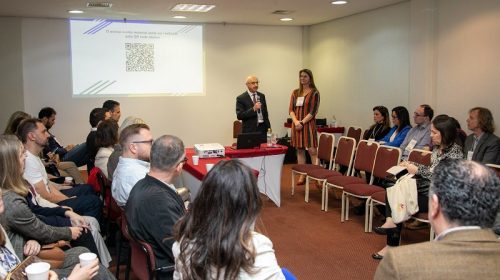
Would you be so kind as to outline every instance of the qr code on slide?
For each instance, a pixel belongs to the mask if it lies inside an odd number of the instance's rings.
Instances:
[[[154,44],[138,43],[125,43],[126,59],[126,72],[154,72]]]

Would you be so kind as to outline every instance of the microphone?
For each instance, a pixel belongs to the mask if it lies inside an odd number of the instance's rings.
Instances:
[[[256,102],[260,102],[260,97],[257,93],[255,94]],[[258,109],[257,112],[258,113],[260,114],[261,113],[261,109]]]

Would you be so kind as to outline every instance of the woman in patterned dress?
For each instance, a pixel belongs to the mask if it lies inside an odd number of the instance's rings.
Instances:
[[[299,88],[294,90],[291,95],[289,109],[289,113],[292,119],[292,138],[291,145],[297,149],[297,160],[298,164],[305,164],[305,149],[307,149],[313,163],[316,162],[317,152],[317,132],[315,119],[320,103],[320,95],[315,85],[312,72],[308,69],[303,69],[299,71]],[[306,178],[302,175],[297,184],[303,184]]]

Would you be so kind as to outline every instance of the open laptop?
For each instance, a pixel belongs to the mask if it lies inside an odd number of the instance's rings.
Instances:
[[[240,133],[237,138],[236,149],[247,149],[260,148],[260,144],[265,142],[266,139],[265,139],[263,134],[259,132],[253,132],[249,133]]]

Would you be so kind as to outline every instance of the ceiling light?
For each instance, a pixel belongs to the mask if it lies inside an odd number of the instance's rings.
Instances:
[[[184,12],[207,12],[215,8],[215,5],[192,4],[176,4],[171,10],[171,11]]]
[[[347,4],[347,1],[332,1],[331,4],[336,5],[340,5]]]
[[[85,13],[83,11],[79,10],[68,10],[68,13],[75,14],[80,14]]]
[[[294,20],[292,19],[294,18],[281,18],[280,20],[285,22],[290,21]]]
[[[173,16],[174,19],[184,19],[187,17],[183,16],[178,16],[180,15],[176,16]]]

